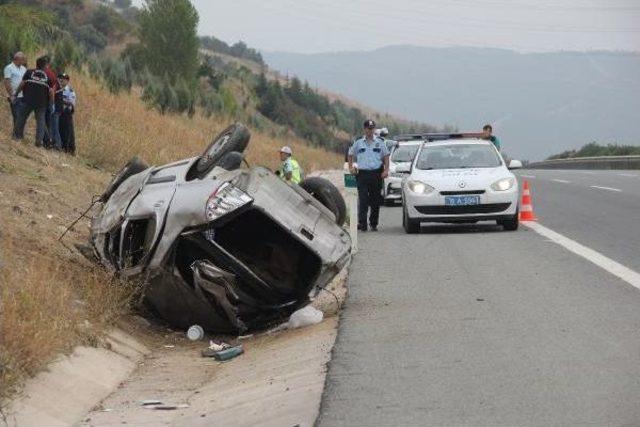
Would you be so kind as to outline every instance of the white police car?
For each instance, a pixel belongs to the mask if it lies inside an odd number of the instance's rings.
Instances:
[[[384,181],[383,192],[384,204],[389,205],[402,200],[401,191],[401,186],[402,180],[407,174],[407,172],[399,172],[397,168],[408,170],[421,143],[420,141],[408,141],[399,143],[392,148],[390,157],[389,176]]]
[[[518,192],[518,182],[510,170],[523,167],[520,161],[512,160],[508,168],[501,155],[491,142],[462,134],[425,134],[411,167],[397,168],[410,173],[402,180],[403,227],[407,233],[419,233],[421,222],[474,223],[480,221],[495,221],[506,230],[517,230],[519,223]]]

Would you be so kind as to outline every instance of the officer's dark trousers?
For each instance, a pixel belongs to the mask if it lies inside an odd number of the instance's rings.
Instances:
[[[359,170],[356,176],[357,181],[358,199],[358,225],[362,228],[366,228],[367,224],[367,214],[370,208],[369,225],[372,227],[377,227],[379,218],[379,211],[382,197],[381,194],[383,184],[383,180],[381,176],[382,170]]]
[[[64,112],[60,117],[59,122],[59,128],[60,136],[62,144],[62,149],[68,153],[75,154],[76,147],[75,146],[75,134],[73,118],[73,113]]]

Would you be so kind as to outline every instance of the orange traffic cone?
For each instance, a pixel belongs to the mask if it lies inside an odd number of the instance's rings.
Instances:
[[[522,199],[520,209],[520,221],[536,221],[537,219],[533,211],[531,200],[531,195],[528,181],[525,180],[523,184]]]

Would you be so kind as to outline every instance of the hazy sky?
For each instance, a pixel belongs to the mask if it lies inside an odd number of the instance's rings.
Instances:
[[[369,50],[392,44],[409,44],[421,46],[450,46],[455,45],[509,48],[522,51],[576,50],[607,49],[640,51],[640,0],[393,0],[235,0],[229,1],[193,0],[200,14],[199,34],[215,36],[229,42],[241,40],[258,49],[309,53],[344,50]]]

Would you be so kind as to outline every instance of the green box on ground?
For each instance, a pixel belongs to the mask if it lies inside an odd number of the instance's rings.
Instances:
[[[345,188],[357,188],[356,176],[353,174],[344,173],[344,182]]]

